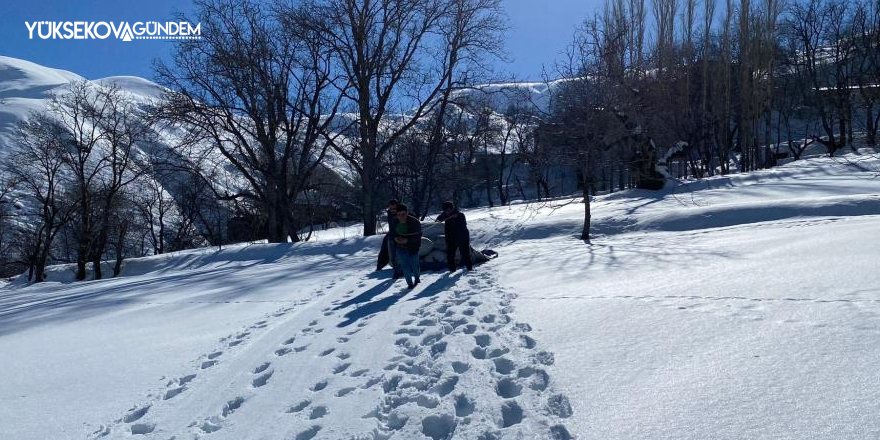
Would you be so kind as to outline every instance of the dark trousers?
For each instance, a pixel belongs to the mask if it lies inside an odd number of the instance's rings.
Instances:
[[[470,246],[469,241],[459,242],[447,240],[447,260],[449,271],[456,271],[456,265],[455,256],[457,249],[461,256],[462,264],[469,270],[473,270],[473,266],[471,258]]]

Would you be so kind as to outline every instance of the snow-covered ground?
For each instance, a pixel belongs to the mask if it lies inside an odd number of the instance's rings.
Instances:
[[[583,212],[579,203],[526,204],[467,212],[475,246],[494,248],[501,256],[469,273],[426,273],[413,293],[372,269],[380,238],[352,238],[351,230],[321,231],[316,242],[293,245],[255,245],[191,251],[127,262],[122,278],[86,283],[68,283],[70,268],[54,267],[49,283],[24,288],[19,279],[0,289],[0,439],[128,438],[183,439],[708,439],[859,439],[880,437],[880,246],[880,155],[865,149],[838,159],[813,158],[768,171],[677,185],[658,193],[632,191],[596,198],[593,207],[595,237],[589,245],[577,239]]]

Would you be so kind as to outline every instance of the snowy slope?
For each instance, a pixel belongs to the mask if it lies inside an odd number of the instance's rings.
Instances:
[[[0,105],[0,149],[0,155],[5,150],[4,146],[8,141],[15,124],[25,115],[32,111],[43,111],[46,106],[47,93],[62,85],[81,79],[78,75],[63,70],[47,68],[27,61],[8,57],[0,56]]]
[[[629,192],[594,200],[595,239],[588,245],[576,239],[583,206],[577,203],[536,204],[468,211],[474,243],[494,247],[502,256],[471,273],[425,274],[414,293],[372,270],[379,238],[341,238],[351,231],[324,231],[316,242],[293,245],[259,245],[193,251],[129,261],[121,278],[85,283],[52,282],[27,288],[16,282],[0,289],[0,375],[6,379],[0,393],[0,438],[29,439],[103,438],[210,439],[497,439],[520,438],[651,439],[762,438],[860,439],[880,436],[880,375],[880,273],[876,272],[880,231],[880,154],[865,150],[839,159],[818,158],[798,162],[773,170],[676,186],[663,193]],[[52,279],[63,280],[67,268],[56,267]]]

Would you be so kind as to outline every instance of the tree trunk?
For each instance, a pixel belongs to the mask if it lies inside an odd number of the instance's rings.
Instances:
[[[124,258],[124,250],[125,248],[124,243],[128,228],[128,222],[124,222],[119,225],[119,232],[117,236],[115,248],[115,261],[113,269],[113,277],[116,277],[120,275]]]
[[[375,203],[375,198],[372,189],[365,182],[362,185],[363,218],[364,222],[364,236],[366,237],[376,235],[376,216],[374,215]]]
[[[88,260],[88,243],[81,239],[80,239],[78,244],[77,251],[77,269],[75,279],[77,281],[82,281],[86,279],[86,268]]]
[[[866,141],[868,145],[872,146],[876,146],[876,139],[877,129],[874,124],[873,110],[874,106],[874,102],[869,102],[866,106]]]
[[[93,258],[92,262],[94,277],[95,280],[99,280],[102,279],[101,260],[100,256],[95,257],[97,258]]]
[[[589,189],[589,185],[585,182],[583,191],[584,205],[584,221],[582,230],[581,239],[589,242],[590,237],[591,217],[591,209]]]
[[[47,264],[48,256],[48,252],[41,251],[36,260],[34,267],[34,283],[44,282],[46,277],[45,270]]]

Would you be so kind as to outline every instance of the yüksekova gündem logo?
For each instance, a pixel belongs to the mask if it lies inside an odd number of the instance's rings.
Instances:
[[[104,40],[110,38],[118,39],[123,41],[142,40],[177,40],[200,39],[201,35],[200,22],[194,26],[190,23],[185,21],[175,22],[120,22],[116,23],[103,21],[96,22],[78,21],[39,21],[35,22],[25,22],[29,35],[29,39],[77,40],[90,39]]]

